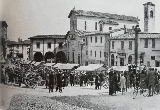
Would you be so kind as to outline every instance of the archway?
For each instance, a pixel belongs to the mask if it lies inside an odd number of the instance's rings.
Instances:
[[[61,51],[59,51],[58,53],[57,51],[56,58],[56,62],[59,63],[57,62],[64,63],[66,62],[65,56],[65,53]]]
[[[47,61],[47,59],[53,59],[54,57],[54,56],[53,52],[46,52],[45,57],[45,61]]]
[[[41,62],[43,60],[43,56],[41,52],[36,52],[34,55],[34,60],[37,62]]]
[[[128,64],[132,64],[132,57],[131,54],[128,58]]]
[[[114,54],[112,54],[111,57],[111,66],[114,66]]]

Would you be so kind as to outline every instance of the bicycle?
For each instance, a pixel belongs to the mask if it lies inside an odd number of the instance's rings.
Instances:
[[[133,93],[133,99],[135,99],[137,97],[138,93],[139,91],[141,96],[141,94],[145,97],[147,97],[149,92],[149,91],[146,84],[144,80],[143,79],[139,86],[135,87]]]

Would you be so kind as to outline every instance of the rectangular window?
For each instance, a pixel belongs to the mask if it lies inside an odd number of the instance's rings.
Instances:
[[[92,56],[92,49],[90,52],[90,56]]]
[[[36,45],[37,48],[40,49],[40,42],[37,42]]]
[[[109,27],[109,30],[112,30],[112,27]]]
[[[102,35],[101,37],[101,44],[102,42]]]
[[[48,42],[47,46],[49,50],[50,48],[51,50],[51,42]]]
[[[86,37],[86,47],[88,44],[88,39]]]
[[[148,39],[145,39],[145,43],[144,48],[148,48]]]
[[[85,20],[85,31],[87,28],[87,22]]]
[[[96,50],[95,52],[95,58],[96,56]]]
[[[100,52],[100,59],[101,57],[101,50]]]
[[[86,51],[86,55],[88,55],[88,51]]]
[[[132,50],[132,41],[129,41],[129,50]]]
[[[124,48],[124,41],[121,41],[121,50],[125,49]]]
[[[74,64],[74,52],[72,52],[72,61]]]
[[[97,22],[95,22],[95,30],[97,30]]]
[[[92,37],[90,37],[91,42],[92,44]]]
[[[112,41],[112,49],[114,49],[114,41]]]
[[[68,53],[68,62],[69,60],[69,51]]]
[[[155,60],[155,56],[151,56],[151,60]]]
[[[95,43],[97,43],[97,37],[95,37]]]
[[[155,48],[155,39],[152,39],[152,48]]]
[[[63,47],[63,43],[61,41],[59,44],[59,48],[62,48]]]

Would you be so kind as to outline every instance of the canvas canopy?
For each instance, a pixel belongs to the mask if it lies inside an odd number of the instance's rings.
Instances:
[[[128,66],[113,66],[113,70],[118,71],[128,71]]]
[[[95,70],[98,71],[106,71],[109,70],[103,67],[101,67]]]
[[[55,69],[59,69],[68,70],[75,68],[73,67],[80,65],[78,64],[68,64],[70,63],[64,64],[60,64],[60,63],[57,65],[54,66],[58,68]]]
[[[35,64],[36,62],[37,61],[33,61],[32,63],[31,61],[31,64]]]
[[[94,71],[99,68],[103,66],[102,64],[90,64],[87,66],[80,66],[80,67],[75,70],[77,71]]]
[[[34,66],[38,66],[41,62],[37,62],[33,64],[36,65]]]
[[[47,66],[52,66],[56,64],[54,63],[47,63],[43,65]]]

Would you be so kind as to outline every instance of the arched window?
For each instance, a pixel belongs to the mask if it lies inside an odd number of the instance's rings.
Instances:
[[[114,66],[114,54],[112,54],[111,57],[111,66]]]
[[[100,24],[100,31],[103,31],[103,26],[104,25]]]
[[[140,56],[140,64],[143,64],[144,61],[143,56]]]
[[[132,64],[132,56],[129,56],[128,59],[128,64]]]
[[[150,18],[153,18],[153,11],[151,9],[150,14]]]

